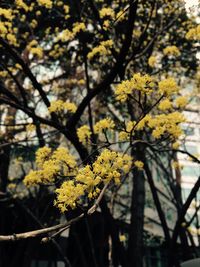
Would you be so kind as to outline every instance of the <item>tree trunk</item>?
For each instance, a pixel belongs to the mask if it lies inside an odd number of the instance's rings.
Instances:
[[[129,232],[128,249],[128,254],[129,266],[132,267],[142,267],[143,265],[143,236],[144,220],[144,216],[145,194],[145,179],[143,171],[137,170],[139,169],[134,169],[132,173],[133,175],[133,188],[132,192],[131,213],[131,220]],[[141,156],[142,151],[141,153],[137,147],[135,152],[132,148],[132,156],[133,156],[139,160],[141,160],[140,156]]]

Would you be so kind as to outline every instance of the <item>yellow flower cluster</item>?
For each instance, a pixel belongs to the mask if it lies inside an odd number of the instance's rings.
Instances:
[[[81,127],[77,129],[77,134],[80,142],[85,145],[89,142],[91,134],[90,128],[86,125],[85,125],[81,126]]]
[[[18,30],[17,28],[13,27],[13,25],[11,21],[8,21],[11,19],[9,18],[8,20],[3,22],[1,20],[0,23],[0,37],[1,37],[7,40],[11,45],[18,46],[16,36],[15,36]],[[0,16],[4,14],[6,17],[11,13],[9,12],[10,13],[5,13],[5,15],[2,10],[5,10],[0,8]]]
[[[186,35],[186,39],[191,40],[200,40],[200,25],[198,25],[198,26],[189,30]]]
[[[152,57],[149,57],[148,61],[148,65],[153,68],[154,67],[155,67],[157,60],[155,56],[150,56]]]
[[[142,170],[144,166],[144,163],[142,161],[136,160],[134,163],[134,164],[138,169]]]
[[[168,96],[169,96],[173,94],[178,92],[179,90],[179,88],[176,82],[173,78],[170,77],[170,78],[165,79],[161,81],[158,83],[159,91],[160,93],[165,95]]]
[[[119,237],[120,242],[125,242],[127,239],[125,235],[124,234],[120,234]]]
[[[104,8],[106,7],[102,8],[99,12],[100,18],[111,17],[109,18],[114,18],[115,17],[115,13],[113,9],[108,7],[109,8]]]
[[[36,55],[38,58],[42,58],[43,56],[43,51],[42,47],[38,46],[38,44],[37,40],[33,40],[27,45],[27,49],[32,55]]]
[[[66,19],[70,18],[69,11],[70,11],[70,7],[67,5],[63,5],[63,7],[65,14],[65,19],[68,20]]]
[[[23,0],[15,0],[15,3],[18,8],[24,9],[25,12],[28,12],[29,10],[29,8],[26,3],[25,4]]]
[[[89,60],[93,59],[95,55],[96,56],[98,54],[102,56],[103,55],[105,56],[110,54],[110,47],[111,49],[113,45],[113,41],[111,40],[106,40],[108,41],[104,41],[100,42],[100,45],[96,47],[93,48],[91,52],[89,52],[87,56]]]
[[[57,41],[59,41],[59,40],[63,42],[65,42],[73,40],[79,32],[87,30],[86,29],[86,27],[84,23],[79,23],[77,22],[73,24],[72,32],[68,29],[63,30],[60,34],[59,32],[59,36],[57,37]]]
[[[116,15],[115,19],[119,22],[119,21],[123,21],[126,17],[126,12],[123,11],[125,10],[120,10],[122,11],[119,11]]]
[[[68,14],[70,9],[68,5],[64,5],[63,7],[66,15],[67,14]]]
[[[183,96],[180,96],[176,98],[175,103],[176,101],[176,106],[179,108],[185,108],[188,103],[188,101],[187,97]]]
[[[135,74],[134,74],[132,78],[130,80],[126,80],[124,81],[119,85],[117,87],[115,91],[116,99],[122,102],[124,102],[127,100],[128,96],[132,94],[134,90],[137,90],[143,93],[151,93],[153,88],[155,85],[153,78],[146,74],[144,75],[142,75],[139,73]]]
[[[96,175],[100,176],[104,183],[110,182],[112,180],[116,181],[114,182],[119,184],[120,180],[119,179],[121,175],[121,172],[125,173],[125,174],[129,172],[132,165],[132,157],[126,154],[124,154],[106,149],[105,148],[97,159],[93,164],[92,166],[93,171]]]
[[[185,122],[185,118],[182,113],[177,112],[173,112],[168,114],[163,114],[157,115],[153,117],[148,120],[148,126],[153,130],[152,132],[152,136],[157,139],[161,137],[162,135],[167,134],[168,134],[175,139],[179,138],[182,133],[183,133],[179,125],[181,123]]]
[[[57,112],[68,111],[72,113],[75,113],[77,108],[78,107],[74,104],[76,103],[69,102],[65,102],[62,100],[55,100],[57,101],[52,101],[50,107],[48,108],[49,112]]]
[[[62,184],[60,188],[56,189],[57,197],[56,201],[53,203],[61,210],[59,211],[64,212],[66,211],[68,207],[71,207],[72,209],[76,207],[76,203],[80,197],[84,195],[84,186],[83,188],[82,184],[75,184],[75,182],[71,180],[70,181],[66,181]]]
[[[179,50],[174,44],[173,46],[169,46],[164,49],[163,51],[164,55],[171,56],[179,56],[180,55],[180,51]]]
[[[44,6],[45,8],[50,9],[53,7],[53,3],[52,0],[37,0],[37,1],[40,6]]]
[[[168,99],[166,99],[160,102],[158,107],[161,111],[170,110],[172,107],[172,102]]]
[[[51,149],[47,147],[44,147],[37,150],[36,155],[36,165],[38,169],[39,170],[31,170],[28,175],[24,178],[24,182],[26,186],[32,186],[43,183],[51,183],[61,176],[67,176],[74,175],[74,171],[76,170],[76,166],[77,164],[75,158],[69,153],[68,149],[61,147],[57,148],[53,153]]]
[[[101,183],[105,184],[113,181],[118,184],[120,180],[121,175],[128,173],[132,165],[132,159],[129,155],[116,152],[105,149],[97,158],[95,162],[91,165],[93,166],[88,165],[78,170],[77,174],[75,177],[74,181],[68,181],[63,183],[60,188],[56,190],[57,195],[57,199],[55,203],[60,209],[63,213],[68,207],[75,208],[78,200],[85,194],[90,198],[96,197],[100,191],[99,187]]]
[[[28,124],[26,127],[26,132],[31,132],[35,131],[36,128],[34,124]]]
[[[133,133],[132,132],[135,126],[136,122],[134,121],[128,121],[125,126],[125,130],[120,132],[119,133],[119,140],[122,141],[126,141],[130,139],[131,134],[131,132],[133,136]]]
[[[173,143],[172,144],[172,148],[174,149],[178,149],[180,147],[180,143],[177,141]]]
[[[36,155],[36,164],[39,168],[43,168],[42,167],[45,162],[46,161],[47,161],[50,156],[52,152],[51,148],[44,146],[44,147],[37,150]]]
[[[0,16],[1,16],[8,20],[12,20],[13,18],[12,10],[10,9],[8,9],[0,8]]]
[[[147,126],[150,119],[151,121],[151,117],[148,113],[145,117],[138,121],[137,126],[136,124],[135,130],[136,130],[140,131],[144,129],[146,125]]]
[[[78,33],[82,31],[85,31],[86,29],[86,27],[84,23],[77,23],[79,22],[75,23],[74,22],[72,32],[74,36]]]
[[[97,135],[97,133],[102,133],[103,131],[112,129],[116,126],[115,125],[112,119],[108,118],[104,118],[106,119],[103,119],[97,122],[94,126],[94,131]]]
[[[150,121],[152,117],[148,114],[143,118],[138,121],[139,122],[133,121],[129,121],[126,123],[125,130],[120,132],[119,135],[119,140],[122,141],[126,141],[130,139],[130,137],[134,135],[134,131],[140,131],[144,129],[146,125],[147,127],[148,125],[149,119]]]
[[[182,133],[183,133],[180,127],[181,123],[185,122],[185,118],[182,113],[176,112],[171,112],[171,113],[152,116],[148,113],[146,116],[136,123],[135,121],[130,121],[126,123],[126,125],[125,130],[120,132],[119,135],[119,140],[122,141],[127,141],[131,138],[130,137],[134,135],[134,131],[140,131],[144,129],[146,126],[146,130],[148,127],[152,132],[152,136],[157,139],[161,137],[162,135],[167,134],[171,137],[174,139],[172,140],[179,138]]]

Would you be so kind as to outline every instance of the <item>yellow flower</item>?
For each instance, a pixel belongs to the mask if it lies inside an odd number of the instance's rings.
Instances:
[[[159,92],[168,96],[172,95],[173,94],[178,92],[179,90],[179,88],[177,84],[174,79],[170,77],[170,78],[165,79],[161,81],[158,83],[159,91]]]
[[[26,127],[26,131],[28,132],[32,132],[35,131],[36,128],[34,124],[28,124]]]
[[[84,187],[80,184],[75,184],[74,181],[65,181],[61,186],[60,188],[56,189],[57,198],[55,202],[56,205],[60,208],[61,212],[65,212],[69,206],[72,209],[76,207],[76,203],[79,198],[84,194]]]
[[[39,168],[43,168],[42,167],[45,161],[49,159],[49,155],[50,156],[52,152],[51,148],[45,146],[43,147],[38,149],[36,153],[36,163]]]
[[[126,132],[122,131],[120,132],[119,133],[119,141],[125,141],[129,140],[130,136],[130,134]]]
[[[144,166],[144,163],[142,161],[138,161],[138,160],[134,162],[134,164],[138,169],[142,170]]]
[[[87,143],[90,139],[91,133],[90,128],[86,125],[81,126],[79,129],[78,127],[77,133],[79,140],[79,141],[85,145],[87,144]]]
[[[134,91],[135,90],[139,91],[143,93],[148,94],[152,92],[152,89],[155,85],[153,79],[153,78],[146,74],[144,75],[139,74],[141,73],[137,73],[133,75],[133,76],[130,80],[126,80],[122,82],[122,83],[118,85],[115,91],[116,99],[122,102],[124,102],[127,100],[128,96],[132,94]]]
[[[53,4],[52,0],[37,0],[38,4],[47,8],[47,9],[51,9],[53,5]]]
[[[191,40],[200,40],[200,25],[199,25],[196,27],[192,28],[188,31],[186,35],[186,39]]]
[[[188,101],[187,97],[183,96],[179,96],[181,97],[177,97],[175,101],[176,102],[176,106],[179,108],[183,108],[187,105]]]
[[[153,68],[154,66],[155,68],[156,62],[157,61],[155,56],[151,56],[150,58],[149,56],[148,62],[149,66]]]
[[[78,23],[78,22],[74,24],[73,25],[72,34],[73,32],[74,36],[81,31],[85,31],[86,29],[86,27],[84,23]]]
[[[101,133],[105,130],[110,130],[114,128],[115,126],[114,122],[113,120],[109,118],[104,118],[106,119],[103,119],[97,122],[94,126],[94,132],[97,133]]]
[[[161,137],[165,133],[170,135],[174,138],[176,139],[179,138],[182,133],[183,133],[180,127],[181,122],[185,122],[185,118],[184,115],[178,112],[171,112],[173,113],[157,115],[148,120],[148,126],[153,129],[152,134],[153,137],[157,139]]]
[[[50,107],[48,108],[49,112],[61,112],[66,110],[67,111],[72,112],[70,113],[74,113],[76,112],[77,106],[76,107],[75,103],[69,102],[65,102],[62,100],[54,100],[56,101],[52,101]]]
[[[98,54],[102,56],[103,55],[105,56],[110,54],[110,49],[111,49],[113,45],[113,41],[111,40],[106,40],[108,41],[104,41],[100,42],[100,45],[96,47],[93,48],[91,52],[89,52],[87,56],[89,60],[93,59],[94,56]]]
[[[17,185],[15,183],[12,183],[8,184],[7,188],[12,191],[12,190],[16,189]]]
[[[36,47],[38,48],[32,48],[30,49],[30,53],[33,55],[35,55],[39,58],[41,59],[43,56],[43,49],[40,47]]]
[[[178,149],[180,147],[180,143],[178,142],[174,142],[172,145],[173,150],[174,149]]]
[[[139,130],[137,131],[143,130],[145,126],[151,118],[152,117],[148,114],[138,122],[135,128],[135,130]]]
[[[109,17],[114,18],[115,17],[115,13],[113,9],[108,7],[109,8],[102,8],[99,12],[100,18]]]
[[[37,150],[36,155],[36,164],[39,170],[31,170],[28,175],[25,176],[24,182],[26,186],[32,186],[43,183],[44,184],[48,183],[52,183],[57,179],[63,176],[70,176],[76,174],[77,170],[77,164],[75,159],[74,156],[69,153],[68,149],[61,147],[57,148],[53,153],[50,148],[46,147],[44,147]]]
[[[180,54],[180,52],[178,48],[174,45],[173,46],[169,46],[164,49],[163,51],[164,55],[173,56],[179,56]]]
[[[69,102],[64,102],[63,105],[64,110],[66,110],[72,113],[75,113],[77,109],[77,105],[76,107],[75,103]]]
[[[121,243],[122,242],[126,241],[126,236],[124,234],[122,235],[123,234],[119,235],[119,239]]]
[[[18,8],[22,8],[23,9],[27,12],[28,12],[29,8],[23,0],[15,0],[15,2]]]
[[[42,47],[38,46],[38,44],[37,40],[33,40],[27,45],[27,49],[32,55],[36,55],[38,58],[42,58],[43,56],[43,51]]]
[[[161,101],[158,107],[160,110],[165,111],[163,110],[168,110],[172,108],[172,102],[168,99],[164,99],[166,100]]]
[[[12,16],[13,11],[10,9],[8,9],[0,8],[0,16],[2,16],[6,19],[8,20],[12,20],[13,18],[13,14]]]

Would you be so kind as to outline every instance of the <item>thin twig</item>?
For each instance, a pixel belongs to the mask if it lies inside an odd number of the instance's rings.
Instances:
[[[97,199],[93,205],[87,212],[85,215],[85,213],[81,213],[80,215],[76,217],[71,220],[64,223],[49,227],[32,231],[16,234],[15,233],[11,235],[0,235],[0,242],[5,241],[14,241],[41,236],[48,234],[52,232],[58,231],[59,233],[63,231],[68,228],[68,227],[81,219],[86,215],[91,215],[95,212],[98,207],[101,200],[108,186],[108,182],[107,184],[105,184],[102,190]],[[52,236],[48,237],[50,238],[42,239],[42,242],[48,241],[51,237]]]

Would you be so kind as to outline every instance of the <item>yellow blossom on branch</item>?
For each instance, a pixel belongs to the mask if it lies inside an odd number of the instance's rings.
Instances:
[[[192,28],[188,31],[186,35],[186,39],[191,40],[200,40],[200,25],[199,25],[196,27]]]
[[[46,146],[45,146],[41,148],[36,151],[36,163],[39,168],[43,168],[42,167],[45,162],[46,161],[48,160],[52,152],[51,148],[50,148]]]
[[[62,211],[60,212],[65,212],[69,206],[72,209],[76,207],[76,203],[79,198],[84,194],[84,186],[81,184],[75,184],[75,182],[70,180],[71,181],[66,181],[62,184],[60,188],[56,189],[57,198],[55,202],[55,205]]]
[[[43,6],[47,8],[47,9],[51,9],[53,7],[53,3],[52,0],[37,0],[38,4],[41,6]]]
[[[188,104],[188,100],[187,97],[183,96],[179,96],[181,97],[177,97],[175,101],[177,107],[179,108],[183,108]]]
[[[180,55],[180,51],[179,50],[174,44],[173,46],[169,46],[164,49],[163,51],[164,55],[171,56],[179,56]]]
[[[126,236],[121,234],[120,236],[119,234],[119,238],[120,242],[125,242],[127,238],[126,237]]]
[[[155,56],[150,56],[152,57],[149,57],[148,61],[148,65],[153,68],[154,66],[155,68],[156,62],[157,60]]]
[[[179,138],[182,133],[183,133],[180,127],[180,124],[186,121],[184,115],[178,112],[171,112],[173,113],[157,115],[148,120],[148,126],[153,130],[152,132],[152,136],[157,139],[161,137],[162,135],[167,134],[174,138],[175,139]]]
[[[178,90],[180,89],[177,84],[175,80],[174,79],[170,77],[170,78],[165,79],[159,82],[158,85],[159,91],[160,93],[165,95],[168,96],[172,95],[180,91]]]
[[[110,54],[110,49],[111,49],[113,45],[113,41],[111,40],[106,40],[108,41],[104,41],[100,42],[100,45],[94,48],[93,48],[91,52],[89,52],[87,56],[89,60],[93,59],[95,55],[96,56],[98,53],[101,57],[103,55],[105,56]]]
[[[110,130],[114,128],[115,126],[114,122],[113,120],[109,118],[104,118],[106,119],[103,119],[97,122],[94,126],[94,132],[97,133],[101,133],[105,130]]]
[[[108,7],[109,8],[104,8],[106,7],[102,8],[99,12],[100,18],[108,17],[113,18],[115,17],[115,13],[113,9]]]
[[[128,155],[106,149],[104,149],[92,165],[88,165],[78,170],[74,180],[67,181],[62,184],[60,188],[56,190],[57,196],[55,203],[60,209],[63,213],[65,211],[69,208],[75,208],[77,203],[84,194],[89,198],[96,197],[100,192],[99,184],[106,184],[112,181],[117,184],[120,183],[120,179],[122,175],[128,173],[132,165],[132,158]]]
[[[75,104],[76,103],[69,102],[65,102],[62,100],[54,100],[56,101],[52,101],[50,107],[48,108],[49,112],[60,112],[65,111],[65,110],[70,112],[73,113],[76,111],[77,107]]]
[[[133,76],[130,80],[126,80],[122,82],[122,83],[118,85],[115,91],[116,99],[122,102],[125,102],[130,95],[134,92],[134,90],[140,91],[140,92],[148,94],[152,92],[152,88],[155,86],[153,78],[146,74],[144,75],[139,74],[141,73],[137,73],[133,75]]]
[[[1,8],[0,9],[0,16],[1,16],[8,20],[12,20],[13,18],[13,11],[11,9]]]
[[[86,27],[84,23],[80,23],[78,22],[74,24],[73,25],[72,34],[73,32],[74,36],[81,31],[85,31],[86,29]]]
[[[28,12],[29,8],[26,3],[25,4],[23,0],[15,0],[16,6],[19,8],[21,8],[25,10],[25,12]]]
[[[58,179],[63,176],[70,176],[75,174],[77,164],[75,159],[74,156],[69,153],[68,149],[61,147],[58,148],[54,151],[47,147],[43,147],[43,148],[38,149],[36,153],[36,162],[37,170],[31,170],[28,175],[24,178],[24,182],[26,186],[32,186],[43,183],[44,184],[48,183],[52,183],[57,179]]]
[[[144,163],[142,161],[136,160],[134,163],[134,164],[138,169],[142,170],[144,166]]]
[[[166,100],[161,101],[159,104],[158,108],[163,111],[168,110],[170,110],[172,107],[172,102],[168,99],[164,99]]]
[[[81,127],[77,129],[77,134],[80,142],[84,144],[85,145],[87,144],[90,139],[91,133],[90,128],[86,125],[85,125],[81,126]]]

